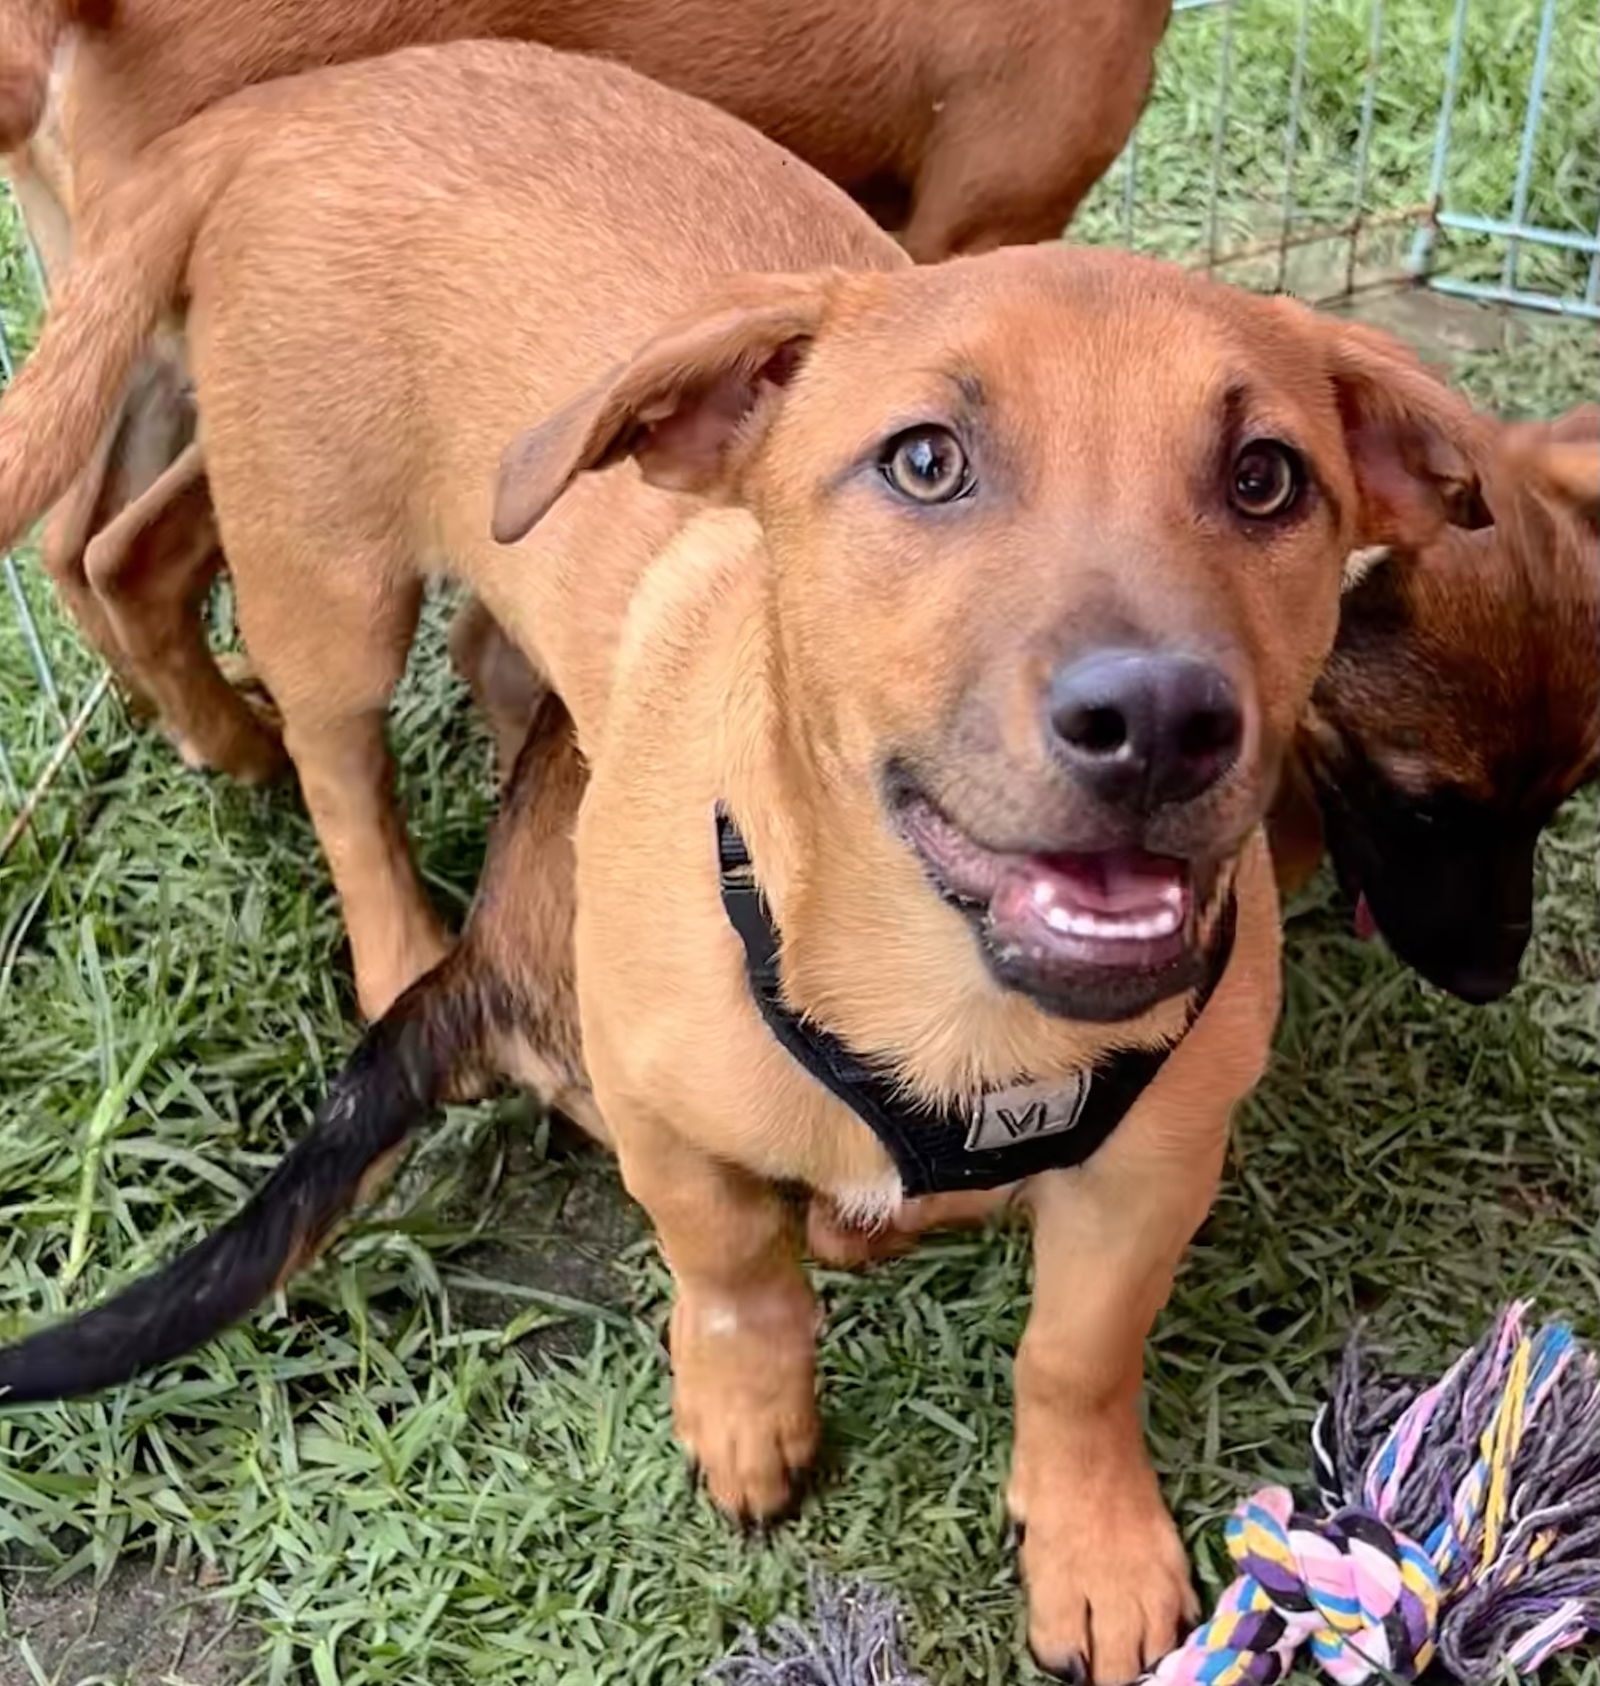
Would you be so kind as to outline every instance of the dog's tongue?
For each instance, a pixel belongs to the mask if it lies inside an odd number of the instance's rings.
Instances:
[[[1193,889],[1184,863],[1135,850],[1084,854],[1005,853],[988,850],[969,839],[927,803],[913,803],[903,811],[902,831],[934,866],[947,890],[973,904],[986,904],[991,940],[1071,964],[1144,965],[1162,963],[1183,950],[1188,938]]]
[[[991,918],[999,925],[1030,923],[1063,937],[1144,941],[1167,938],[1181,931],[1188,917],[1190,895],[1187,875],[1181,863],[1137,852],[1115,852],[1084,856],[1028,855],[1010,861],[991,902]]]
[[[1037,856],[1030,859],[1038,887],[1048,886],[1052,899],[1064,900],[1084,910],[1112,915],[1150,912],[1170,903],[1174,887],[1181,891],[1182,871],[1178,864],[1158,857],[1136,853],[1110,853],[1090,856]]]
[[[1362,941],[1370,941],[1379,934],[1379,929],[1364,891],[1358,895],[1354,913],[1354,934]]]

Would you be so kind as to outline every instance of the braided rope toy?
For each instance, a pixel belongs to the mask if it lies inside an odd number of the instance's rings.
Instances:
[[[1510,1306],[1480,1343],[1460,1356],[1442,1380],[1414,1396],[1363,1377],[1359,1345],[1348,1350],[1333,1400],[1319,1414],[1312,1437],[1325,1516],[1301,1514],[1284,1488],[1268,1488],[1242,1504],[1227,1525],[1226,1544],[1239,1573],[1210,1619],[1158,1665],[1151,1678],[1160,1686],[1269,1686],[1288,1673],[1301,1646],[1339,1686],[1356,1686],[1375,1676],[1412,1678],[1436,1658],[1457,1680],[1480,1681],[1507,1667],[1527,1674],[1600,1627],[1600,1371],[1565,1323],[1549,1323],[1529,1333],[1524,1304]]]
[[[1359,1342],[1349,1345],[1332,1399],[1318,1414],[1312,1439],[1323,1517],[1298,1512],[1287,1489],[1270,1487],[1241,1504],[1227,1526],[1226,1543],[1239,1572],[1210,1618],[1146,1677],[1151,1686],[1272,1686],[1289,1672],[1301,1647],[1340,1686],[1414,1677],[1436,1659],[1459,1681],[1483,1681],[1506,1669],[1532,1674],[1553,1655],[1600,1629],[1600,1368],[1563,1322],[1527,1329],[1527,1305],[1516,1304],[1437,1383],[1420,1392],[1367,1374]],[[812,1626],[784,1620],[761,1641],[749,1633],[709,1677],[720,1686],[929,1686],[901,1661],[899,1613],[887,1595],[869,1586],[814,1582]]]

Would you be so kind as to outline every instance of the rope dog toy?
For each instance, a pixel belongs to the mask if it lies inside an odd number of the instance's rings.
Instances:
[[[1332,1399],[1320,1410],[1311,1437],[1323,1515],[1300,1512],[1284,1487],[1267,1488],[1241,1504],[1227,1525],[1226,1542],[1238,1572],[1209,1619],[1145,1678],[1149,1686],[1272,1686],[1290,1672],[1301,1649],[1339,1686],[1415,1677],[1436,1660],[1459,1681],[1481,1682],[1504,1670],[1529,1673],[1600,1628],[1600,1368],[1564,1322],[1527,1329],[1527,1305],[1516,1304],[1434,1384],[1419,1392],[1367,1373],[1360,1342],[1348,1346]],[[900,1657],[898,1612],[887,1595],[871,1587],[814,1581],[812,1625],[781,1621],[762,1642],[749,1633],[707,1679],[724,1686],[929,1686]]]
[[[1318,1415],[1312,1439],[1324,1516],[1300,1513],[1285,1488],[1268,1488],[1242,1504],[1227,1525],[1226,1544],[1239,1573],[1210,1618],[1152,1671],[1156,1686],[1270,1686],[1288,1673],[1300,1648],[1340,1686],[1357,1686],[1374,1677],[1414,1678],[1436,1658],[1458,1681],[1482,1681],[1506,1667],[1527,1674],[1600,1627],[1600,1371],[1567,1325],[1551,1322],[1529,1333],[1524,1304],[1510,1306],[1480,1343],[1460,1356],[1442,1380],[1414,1396],[1363,1375],[1361,1349],[1351,1343],[1333,1397]]]

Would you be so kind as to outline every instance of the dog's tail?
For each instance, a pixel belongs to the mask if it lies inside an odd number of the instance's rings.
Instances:
[[[457,950],[410,989],[366,1033],[319,1108],[313,1127],[233,1219],[177,1259],[76,1319],[44,1330],[0,1352],[0,1405],[58,1400],[113,1386],[198,1346],[241,1318],[316,1254],[342,1218],[365,1199],[398,1156],[409,1134],[433,1116],[455,1080],[478,1064],[492,1011]]]
[[[136,171],[98,201],[74,235],[74,252],[59,299],[54,301],[38,344],[0,405],[0,545],[12,543],[29,522],[64,493],[90,457],[122,393],[133,364],[161,319],[182,297],[193,243],[208,211],[243,156],[243,130],[221,113],[204,117],[152,145]]]

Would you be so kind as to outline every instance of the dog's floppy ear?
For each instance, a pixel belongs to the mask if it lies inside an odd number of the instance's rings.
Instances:
[[[1569,507],[1580,520],[1600,527],[1600,406],[1585,404],[1548,423],[1520,423],[1506,427],[1503,441],[1504,461],[1509,472],[1523,481],[1531,481],[1541,493]]]
[[[1600,405],[1589,403],[1570,410],[1549,425],[1543,448],[1537,450],[1536,472],[1541,471],[1548,486],[1559,496],[1568,501],[1583,520],[1600,527]]]
[[[1582,518],[1593,525],[1600,525],[1600,439],[1586,441],[1551,441],[1544,448],[1540,465],[1547,483],[1562,497],[1568,501]]]
[[[1360,545],[1417,547],[1430,541],[1447,525],[1475,529],[1493,524],[1483,497],[1482,479],[1491,449],[1490,425],[1456,392],[1428,372],[1406,348],[1386,334],[1354,323],[1329,324],[1329,365],[1359,494],[1358,531]]]
[[[517,543],[544,516],[575,476],[633,455],[647,481],[664,488],[707,494],[730,492],[741,467],[775,413],[780,390],[793,377],[819,327],[832,286],[831,276],[740,277],[709,307],[665,330],[594,386],[513,442],[501,460],[494,505],[492,534],[499,543]]]

